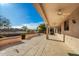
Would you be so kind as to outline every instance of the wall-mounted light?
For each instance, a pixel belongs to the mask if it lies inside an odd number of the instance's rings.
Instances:
[[[74,25],[76,23],[75,19],[73,19],[72,22]]]
[[[63,10],[62,9],[58,9],[57,14],[58,15],[62,15],[63,14]]]

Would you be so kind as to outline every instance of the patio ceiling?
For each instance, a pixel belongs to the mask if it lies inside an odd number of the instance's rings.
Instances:
[[[45,22],[45,24],[49,25],[51,27],[55,26],[59,26],[61,23],[65,21],[68,16],[72,15],[73,11],[74,13],[77,8],[78,8],[79,4],[76,4],[72,3],[74,4],[68,3],[59,3],[61,4],[57,3],[42,3],[44,4],[35,3],[34,5],[35,7],[39,13],[43,18]],[[62,14],[59,15],[58,13],[60,12],[60,10]]]

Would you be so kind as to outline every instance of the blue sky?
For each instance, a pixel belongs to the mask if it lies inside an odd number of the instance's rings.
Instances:
[[[18,27],[18,28],[23,26],[24,25],[31,29],[36,29],[36,28],[39,24],[43,23],[43,19],[42,18],[36,10],[33,5],[34,4],[28,3],[17,3],[13,4],[0,4],[0,15],[1,15],[5,17],[10,20],[12,27]]]

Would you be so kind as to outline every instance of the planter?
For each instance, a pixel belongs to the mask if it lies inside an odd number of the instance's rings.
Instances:
[[[22,41],[24,39],[26,39],[26,34],[22,34],[21,37]]]

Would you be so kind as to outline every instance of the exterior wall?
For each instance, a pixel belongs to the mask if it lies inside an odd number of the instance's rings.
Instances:
[[[69,19],[69,31],[64,31],[64,24],[62,24],[61,29],[62,32],[60,33],[63,33],[67,35],[73,36],[77,38],[79,38],[79,19],[75,19],[76,23],[75,24],[72,22],[72,18],[70,21]]]
[[[15,44],[22,41],[21,37],[20,36],[16,36],[14,37],[10,37],[0,38],[0,47],[9,45],[14,44]]]
[[[65,38],[65,44],[70,48],[73,50],[74,50],[74,52],[79,54],[79,39],[72,36],[66,35],[65,36],[64,40]],[[59,40],[63,41],[63,34],[57,34]]]
[[[60,36],[59,34],[59,38],[63,40],[64,38],[65,40],[65,44],[67,44],[73,51],[74,49],[76,53],[79,53],[79,19],[76,19],[76,24],[73,24],[71,19],[70,21],[69,19],[69,31],[64,31],[64,24],[62,24],[61,29],[62,32],[60,33],[62,33]],[[61,37],[64,36],[64,35],[62,35],[62,34],[65,34],[65,36],[65,37]]]
[[[70,16],[68,17],[69,21],[69,31],[64,31],[64,23],[62,23],[61,28],[61,33],[63,34],[59,35],[58,34],[59,39],[63,39],[61,40],[65,39],[65,44],[66,44],[73,50],[77,53],[79,54],[79,17],[78,10],[76,10],[75,13],[74,13]],[[75,25],[72,21],[73,17],[74,17],[74,20],[76,21]],[[65,36],[65,37],[62,36],[66,35]]]

